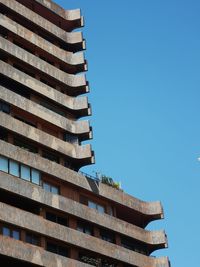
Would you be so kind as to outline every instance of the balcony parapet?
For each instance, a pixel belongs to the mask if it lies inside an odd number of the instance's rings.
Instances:
[[[89,222],[99,226],[116,232],[139,241],[145,243],[149,246],[152,251],[158,249],[167,247],[167,238],[165,233],[163,230],[157,231],[150,231],[146,230],[107,214],[102,214],[80,203],[65,197],[59,195],[55,201],[55,197],[52,193],[47,192],[40,187],[34,185],[19,178],[14,177],[11,175],[6,173],[0,172],[0,188],[4,190],[13,194],[16,194],[24,198],[29,199],[38,203],[46,206],[82,219]]]
[[[13,238],[2,236],[0,234],[0,254],[9,257],[19,260],[39,266],[48,267],[53,267],[57,266],[62,267],[68,266],[75,267],[91,267],[91,265],[86,264],[69,258],[63,257],[59,255],[51,253],[39,247],[13,239]]]
[[[87,235],[76,230],[63,226],[57,224],[46,220],[39,216],[31,213],[11,206],[4,203],[0,202],[0,221],[11,224],[17,226],[26,230],[29,230],[41,235],[61,241],[71,245],[85,249],[113,259],[122,262],[126,263],[131,264],[137,267],[169,267],[169,262],[167,257],[155,258],[140,254],[140,253],[123,248],[92,236]]]
[[[88,103],[88,99],[86,96],[74,97],[68,96],[45,84],[34,78],[6,63],[0,60],[0,73],[5,76],[29,88],[33,91],[45,97],[62,106],[75,111],[80,112],[80,113],[85,111],[83,110],[87,110],[88,116],[91,112]]]
[[[50,54],[61,61],[66,64],[73,65],[82,65],[82,71],[83,71],[87,70],[87,66],[85,65],[85,61],[83,52],[77,53],[68,52],[63,50],[51,43],[46,40],[35,33],[29,30],[6,16],[2,14],[0,14],[0,25],[16,35],[24,39],[37,47]]]
[[[90,128],[89,121],[74,121],[70,120],[65,117],[58,114],[34,102],[15,93],[9,90],[2,86],[0,86],[0,99],[13,106],[29,113],[60,128],[60,129],[64,129],[66,131],[77,135],[86,134],[90,135]]]
[[[57,68],[43,60],[32,54],[23,49],[4,38],[0,36],[0,48],[3,52],[7,53],[12,56],[34,68],[41,72],[45,75],[49,76],[53,79],[69,87],[74,88],[80,88],[82,89],[82,93],[86,93],[89,89],[87,84],[85,75],[83,74],[75,75],[71,74],[67,74],[67,73]]]
[[[54,162],[50,161],[30,152],[24,150],[0,140],[0,153],[5,156],[12,159],[25,164],[57,178],[70,183],[76,186],[84,189],[89,192],[93,192],[93,191],[86,177],[72,170],[66,168]],[[121,205],[129,208],[136,211],[144,216],[149,215],[149,219],[150,221],[157,217],[157,219],[163,217],[163,210],[160,202],[148,202],[142,201],[127,194],[104,184],[100,183],[99,189],[99,196],[104,196],[105,199],[112,201]],[[118,200],[117,195],[119,198]]]
[[[77,160],[86,159],[90,159],[92,163],[93,158],[91,149],[91,145],[87,144],[82,146],[72,144],[68,142],[63,141],[32,126],[30,126],[2,112],[0,112],[0,126],[6,129],[32,141],[44,146],[50,149]]]
[[[31,10],[18,2],[14,0],[10,1],[4,0],[0,0],[0,3],[8,8],[14,12],[18,14],[31,23],[33,23],[49,33],[50,34],[64,42],[70,44],[81,44],[82,49],[85,49],[85,42],[83,39],[82,33],[80,32],[67,32],[58,27],[57,26],[41,16]]]

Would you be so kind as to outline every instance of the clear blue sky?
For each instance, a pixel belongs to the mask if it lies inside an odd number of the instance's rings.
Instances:
[[[165,212],[165,220],[151,223],[148,229],[166,229],[169,241],[169,249],[159,251],[155,255],[169,255],[173,267],[186,267],[199,266],[200,212],[200,163],[197,159],[200,155],[200,0],[194,0],[75,0],[56,0],[66,8],[76,8],[81,7],[86,22],[84,33],[87,43],[86,57],[89,64],[89,71],[87,75],[91,88],[89,98],[93,108],[93,115],[90,120],[94,130],[94,138],[92,142],[96,155],[96,165],[84,169],[91,173],[96,169],[122,182],[122,186],[125,191],[137,197],[147,201],[162,200]]]

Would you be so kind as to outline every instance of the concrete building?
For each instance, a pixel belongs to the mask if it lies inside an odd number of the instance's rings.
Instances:
[[[82,141],[92,139],[92,130],[88,121],[78,119],[91,114],[91,108],[85,93],[89,93],[89,86],[84,73],[87,69],[87,62],[84,57],[85,41],[81,32],[72,31],[83,26],[83,18],[78,10],[67,11],[49,0],[0,0],[0,135],[0,265],[6,267],[20,266],[71,267],[101,266],[108,267],[169,267],[169,260],[165,257],[156,258],[149,255],[154,251],[168,246],[165,231],[149,231],[145,230],[146,225],[151,221],[163,218],[163,210],[160,202],[148,203],[137,199],[120,190],[80,173],[79,169],[83,166],[94,163],[94,154],[89,144],[83,145]]]

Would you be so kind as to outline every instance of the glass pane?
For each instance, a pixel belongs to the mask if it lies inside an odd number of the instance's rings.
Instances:
[[[47,242],[47,251],[49,251],[53,253],[57,253],[58,251],[57,245]]]
[[[19,164],[17,162],[10,160],[9,164],[10,162],[9,169],[9,173],[15,176],[19,177]]]
[[[59,189],[57,187],[53,186],[51,186],[51,192],[54,194],[59,194]]]
[[[34,169],[32,169],[31,172],[32,183],[34,183],[38,185],[40,185],[40,172]]]
[[[26,242],[32,244],[32,236],[30,234],[26,234]]]
[[[20,236],[19,231],[15,231],[14,229],[13,234],[13,238],[17,240],[21,239],[20,238]]]
[[[0,156],[0,170],[8,173],[8,159],[4,157]]]
[[[23,165],[21,165],[21,178],[26,180],[29,181],[30,181],[30,167]]]
[[[45,191],[50,192],[51,192],[51,188],[49,184],[45,183],[43,183],[43,187]]]
[[[92,202],[93,201],[88,201],[88,205],[90,208],[97,209],[97,207],[96,203]]]
[[[63,256],[67,257],[68,252],[66,248],[59,246],[58,249],[58,254]]]
[[[10,236],[11,234],[10,229],[6,227],[3,227],[3,235],[6,236]]]
[[[99,205],[97,205],[97,210],[101,213],[105,213],[105,210],[103,206]]]

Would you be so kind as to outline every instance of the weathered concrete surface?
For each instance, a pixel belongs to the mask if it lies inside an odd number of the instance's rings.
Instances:
[[[75,134],[79,134],[88,133],[89,135],[90,129],[89,121],[74,121],[70,120],[65,117],[58,114],[38,104],[19,95],[9,90],[4,87],[0,86],[0,99],[3,100],[11,105],[36,116],[54,125],[71,133]]]
[[[63,50],[51,43],[46,40],[35,33],[31,31],[14,21],[2,14],[0,14],[0,25],[17,35],[26,40],[37,47],[45,51],[67,64],[74,65],[81,65],[79,64],[85,65],[85,61],[83,52],[78,53],[66,52],[68,51]],[[82,70],[87,70],[86,66],[82,68],[84,69]]]
[[[30,230],[38,234],[62,241],[71,245],[85,249],[102,255],[114,259],[136,266],[141,267],[169,267],[169,263],[167,258],[154,258],[146,256],[141,254],[110,243],[89,235],[87,235],[76,230],[71,229],[46,220],[41,217],[0,202],[0,221],[14,225],[27,230]]]
[[[91,265],[85,264],[81,262],[55,254],[49,252],[39,247],[20,241],[7,237],[1,236],[0,234],[0,254],[6,256],[10,257],[40,266],[49,267],[91,267]]]
[[[158,246],[163,248],[167,247],[167,239],[164,231],[148,231],[111,216],[97,212],[97,211],[68,198],[61,196],[56,196],[44,190],[40,187],[28,182],[21,179],[0,171],[0,188],[7,191],[12,193],[37,202],[37,203],[41,204],[41,208],[44,205],[51,208],[61,211],[94,224],[99,226],[116,232],[140,241],[150,245],[152,250],[156,250]]]
[[[37,143],[53,150],[61,153],[75,159],[80,159],[91,158],[92,161],[92,156],[91,145],[88,144],[80,146],[78,145],[63,141],[34,127],[33,127],[14,118],[9,115],[2,112],[0,112],[0,126],[11,131],[31,140]]]
[[[88,88],[85,75],[83,74],[75,75],[71,74],[67,74],[67,73],[57,68],[43,60],[32,54],[23,49],[4,38],[0,36],[0,49],[5,52],[18,59],[37,69],[39,71],[52,78],[57,80],[62,83],[68,86],[73,88],[80,87],[84,87],[85,93],[88,92]]]
[[[100,195],[106,198],[112,199],[115,202],[120,204],[122,203],[126,206],[132,209],[141,210],[142,210],[144,214],[149,215],[155,215],[155,218],[162,218],[164,217],[163,213],[163,209],[160,201],[154,202],[145,202],[137,199],[132,196],[128,195],[128,194],[114,188],[110,186],[105,185],[107,184],[100,183],[99,185],[99,189]]]
[[[31,90],[40,94],[45,97],[50,99],[56,103],[57,103],[69,109],[77,111],[80,110],[88,109],[88,115],[92,113],[91,112],[88,106],[88,98],[84,96],[78,97],[71,97],[64,94],[49,86],[30,76],[18,70],[7,63],[4,62],[0,60],[0,73],[21,84],[26,86],[31,89]]]
[[[0,3],[17,13],[31,22],[58,38],[67,43],[72,44],[82,43],[83,50],[85,48],[85,44],[81,32],[67,32],[58,27],[54,24],[42,17],[36,13],[25,7],[25,6],[14,0],[10,1],[6,0],[0,0]]]
[[[67,20],[75,20],[83,18],[81,16],[81,14],[80,9],[70,10],[66,10],[64,9],[60,6],[50,0],[35,0],[39,3],[43,5],[47,8],[54,12],[60,16]]]
[[[48,160],[37,155],[24,150],[17,147],[4,141],[0,140],[0,154],[17,161],[37,169],[43,172],[56,177],[61,180],[66,181],[79,187],[91,192],[92,190],[85,176],[81,175],[81,174],[64,167],[54,162]],[[163,216],[161,202],[145,202],[131,196],[125,193],[104,184],[100,183],[99,188],[100,189],[99,194],[100,197],[103,196],[108,200],[109,200],[132,209],[140,213],[140,214],[149,215],[152,219],[156,216],[161,217]]]

